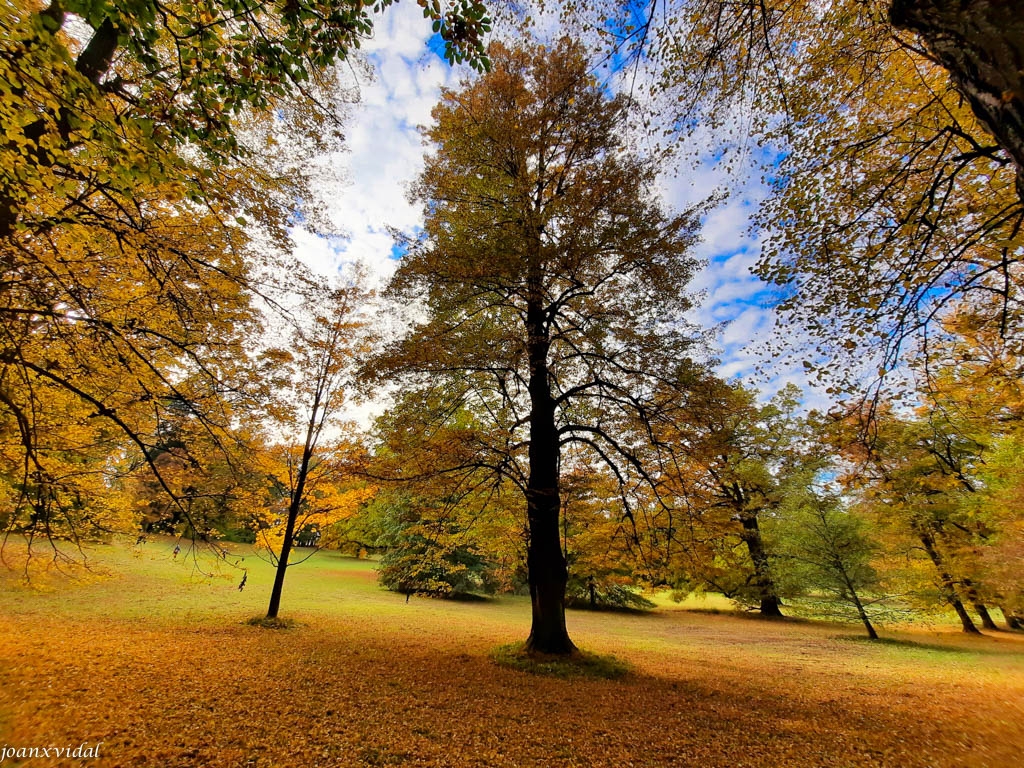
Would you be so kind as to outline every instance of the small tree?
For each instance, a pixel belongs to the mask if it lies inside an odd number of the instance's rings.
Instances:
[[[340,493],[338,486],[345,483],[344,461],[359,453],[352,442],[339,438],[337,418],[344,399],[344,388],[355,357],[365,348],[365,325],[359,314],[365,294],[356,282],[347,286],[327,291],[308,300],[314,312],[307,325],[298,324],[293,331],[291,349],[266,352],[267,370],[276,372],[276,378],[266,382],[275,388],[276,399],[270,413],[276,427],[285,437],[269,475],[284,492],[286,507],[279,525],[264,526],[263,540],[274,542],[267,547],[277,567],[267,613],[267,619],[277,618],[285,576],[296,533],[306,522],[326,525],[340,514],[351,510],[373,492],[365,488],[357,488],[348,493]]]
[[[827,609],[838,608],[842,616],[852,609],[871,639],[879,639],[868,612],[880,586],[879,577],[871,562],[879,548],[871,539],[865,521],[844,509],[838,496],[806,486],[801,491],[788,498],[777,520],[772,523],[769,530],[775,546],[777,568],[781,579],[790,581],[812,596]]]

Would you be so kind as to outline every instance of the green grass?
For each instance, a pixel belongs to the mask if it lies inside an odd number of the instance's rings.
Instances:
[[[610,654],[604,655],[578,650],[566,657],[526,652],[524,643],[512,643],[499,646],[491,651],[490,656],[496,664],[529,673],[564,678],[582,677],[600,679],[617,679],[626,675],[631,669],[630,665]]]

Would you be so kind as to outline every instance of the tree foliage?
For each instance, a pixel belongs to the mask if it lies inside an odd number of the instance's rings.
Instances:
[[[694,336],[681,318],[690,303],[681,289],[696,266],[689,252],[694,230],[693,214],[665,216],[651,191],[657,167],[625,149],[620,135],[630,110],[626,98],[609,98],[590,75],[582,48],[564,39],[551,49],[491,47],[492,72],[454,92],[444,92],[427,135],[439,148],[428,161],[415,191],[426,203],[425,236],[402,261],[389,292],[402,302],[421,302],[425,316],[377,360],[373,372],[381,379],[398,378],[407,389],[425,392],[441,425],[465,403],[499,429],[476,432],[499,439],[472,441],[473,464],[507,478],[523,491],[530,533],[528,560],[534,615],[530,645],[537,650],[567,654],[573,649],[564,626],[566,566],[560,539],[560,457],[567,445],[586,446],[595,471],[611,471],[624,484],[645,471],[624,430],[634,439],[662,415],[668,391],[678,391],[693,375]]]
[[[257,320],[250,303],[259,290],[256,277],[271,271],[267,246],[284,244],[291,212],[308,196],[298,168],[278,169],[264,156],[283,127],[302,129],[321,147],[337,133],[330,65],[353,50],[372,28],[373,15],[390,4],[355,1],[252,4],[233,0],[174,3],[4,0],[0,20],[0,391],[7,448],[4,471],[14,508],[4,516],[11,529],[24,530],[27,498],[67,499],[67,469],[57,463],[78,454],[126,451],[148,464],[158,484],[180,509],[186,504],[158,471],[160,428],[172,410],[183,407],[202,424],[206,437],[226,450],[246,381],[245,339],[255,333]],[[485,67],[481,37],[490,24],[479,3],[465,0],[448,9],[423,0],[424,13],[449,45],[449,57]],[[112,473],[99,456],[97,466],[81,476]],[[111,441],[118,430],[124,445],[114,450]],[[72,438],[50,439],[57,430]]]
[[[966,293],[999,295],[1006,319],[1018,316],[1024,199],[1018,192],[1021,162],[1019,59],[1023,41],[1018,9],[1008,2],[933,2],[929,0],[729,3],[718,0],[681,0],[667,3],[629,2],[597,7],[569,4],[576,17],[604,36],[622,61],[648,72],[633,84],[652,83],[652,126],[668,131],[685,153],[691,134],[712,131],[718,155],[750,154],[772,190],[756,221],[768,237],[757,274],[780,287],[784,315],[810,330],[813,344],[798,351],[837,390],[848,390],[873,371],[886,375],[920,336],[937,331],[942,313]],[[872,366],[865,372],[864,355],[871,354]],[[762,149],[748,152],[754,138]]]

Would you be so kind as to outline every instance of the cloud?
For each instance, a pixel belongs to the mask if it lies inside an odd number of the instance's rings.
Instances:
[[[292,233],[297,256],[320,274],[335,275],[345,264],[358,261],[366,265],[374,282],[380,286],[393,274],[392,241],[387,229],[391,227],[411,235],[422,223],[420,208],[407,199],[408,186],[422,170],[424,146],[417,127],[429,123],[431,109],[438,99],[441,86],[454,86],[465,71],[453,69],[426,49],[432,32],[416,4],[395,4],[376,19],[375,35],[364,43],[361,51],[373,68],[372,77],[355,65],[343,71],[343,76],[358,87],[360,99],[350,110],[345,130],[347,150],[327,158],[325,163],[345,177],[344,185],[328,185],[325,203],[330,220],[344,235],[327,239],[299,229]]]

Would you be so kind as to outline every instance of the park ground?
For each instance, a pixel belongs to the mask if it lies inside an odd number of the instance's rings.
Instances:
[[[273,572],[246,545],[231,545],[225,561],[186,549],[174,558],[172,540],[155,539],[138,546],[96,546],[89,554],[94,572],[69,578],[41,572],[24,588],[18,571],[0,570],[0,747],[102,744],[97,760],[7,759],[1,765],[151,766],[160,768],[353,766],[606,767],[917,766],[989,768],[1024,765],[1024,634],[1002,632],[967,638],[945,623],[882,632],[887,642],[869,643],[854,626],[793,621],[765,621],[732,613],[693,609],[701,604],[663,605],[648,616],[570,611],[568,628],[579,647],[626,661],[632,670],[619,680],[542,676],[497,665],[490,656],[496,646],[526,637],[530,613],[528,599],[512,597],[474,603],[403,597],[377,587],[373,563],[324,552],[289,571],[281,614],[297,621],[292,629],[265,629],[244,623],[265,610]],[[249,569],[246,588],[237,590],[242,567]]]

